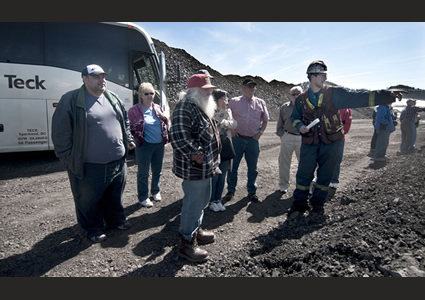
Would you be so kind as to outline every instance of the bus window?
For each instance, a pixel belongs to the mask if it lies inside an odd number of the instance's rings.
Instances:
[[[10,23],[12,24],[5,23],[0,30],[0,38],[1,42],[0,53],[0,62],[15,63],[40,64],[44,63],[44,57],[42,41],[43,41],[42,30],[42,23]]]
[[[81,71],[82,67],[92,63],[103,66],[104,70],[109,74],[108,81],[116,83],[124,87],[130,88],[130,71],[128,68],[129,55],[127,37],[123,32],[123,28],[111,26],[106,30],[104,24],[90,23],[76,23],[59,24],[55,23],[45,23],[44,41],[45,47],[46,65],[54,66]]]
[[[151,58],[147,55],[142,53],[137,53],[133,55],[133,83],[135,94],[134,103],[137,103],[138,99],[138,88],[142,82],[149,82],[153,85],[155,90],[159,90],[158,75],[154,72],[155,68],[153,65],[154,63]],[[160,100],[159,95],[156,95],[154,101],[155,103],[160,104]]]

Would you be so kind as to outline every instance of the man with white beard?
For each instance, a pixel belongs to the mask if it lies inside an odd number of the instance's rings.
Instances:
[[[208,244],[214,242],[214,233],[204,231],[200,228],[202,223],[204,208],[208,205],[211,194],[212,177],[219,169],[219,155],[221,148],[218,132],[213,120],[216,104],[211,95],[216,86],[212,85],[209,77],[205,74],[195,74],[188,79],[187,90],[180,92],[178,102],[172,114],[170,131],[171,143],[173,150],[173,173],[178,177],[183,179],[182,186],[184,194],[182,202],[181,219],[179,229],[179,244],[178,248],[179,256],[195,262],[205,261],[209,253],[205,250],[201,249],[196,245]]]

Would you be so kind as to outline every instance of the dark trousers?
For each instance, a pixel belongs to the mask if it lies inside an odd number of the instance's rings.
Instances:
[[[329,185],[331,181],[334,170],[338,161],[342,142],[341,139],[329,144],[320,143],[317,145],[311,145],[301,144],[300,159],[296,176],[296,187],[293,194],[293,206],[302,206],[307,205],[310,185],[314,177],[314,173],[317,165],[317,180],[310,200],[312,207],[319,207],[323,206],[328,194]]]
[[[401,153],[405,154],[413,151],[411,146],[414,138],[414,123],[408,120],[403,120],[400,125],[401,131],[401,142],[400,149]]]
[[[377,132],[374,128],[374,132],[371,140],[370,150],[372,151],[375,151],[376,149],[377,133]]]
[[[84,174],[83,178],[79,178],[72,173],[68,172],[71,188],[74,198],[77,220],[85,235],[89,238],[103,233],[105,226],[115,227],[124,223],[125,219],[124,209],[122,203],[122,197],[125,186],[127,173],[127,165],[125,158],[105,164],[84,163]]]

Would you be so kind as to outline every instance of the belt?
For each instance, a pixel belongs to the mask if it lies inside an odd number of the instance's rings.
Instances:
[[[285,133],[288,133],[292,135],[298,136],[301,134],[297,134],[284,130]]]
[[[241,137],[245,139],[249,139],[253,137],[248,136],[240,135],[242,134],[237,134],[238,137]]]

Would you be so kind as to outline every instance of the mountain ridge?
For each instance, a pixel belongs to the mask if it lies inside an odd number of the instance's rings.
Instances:
[[[191,55],[184,49],[169,47],[166,43],[152,37],[156,49],[158,53],[162,52],[165,54],[166,64],[167,80],[172,83],[168,83],[166,92],[169,102],[171,111],[173,110],[178,100],[178,93],[185,88],[188,80],[194,73],[201,69],[206,69],[214,77],[212,81],[214,85],[228,92],[230,98],[241,95],[240,86],[243,80],[249,77],[254,79],[257,83],[257,90],[255,94],[258,98],[265,99],[270,116],[270,121],[276,121],[279,114],[279,110],[282,104],[290,101],[289,96],[289,89],[298,84],[304,89],[308,87],[308,81],[301,83],[288,83],[274,79],[268,82],[259,76],[251,75],[242,75],[232,74],[224,75],[209,66],[204,64]],[[399,85],[390,87],[387,89],[403,89],[409,92],[408,98],[425,100],[425,91],[404,85],[400,84]],[[360,119],[371,118],[372,112],[371,107],[353,109],[353,118]],[[177,71],[178,66],[180,70],[180,81],[177,82]],[[326,82],[331,85],[338,85],[331,82]]]

